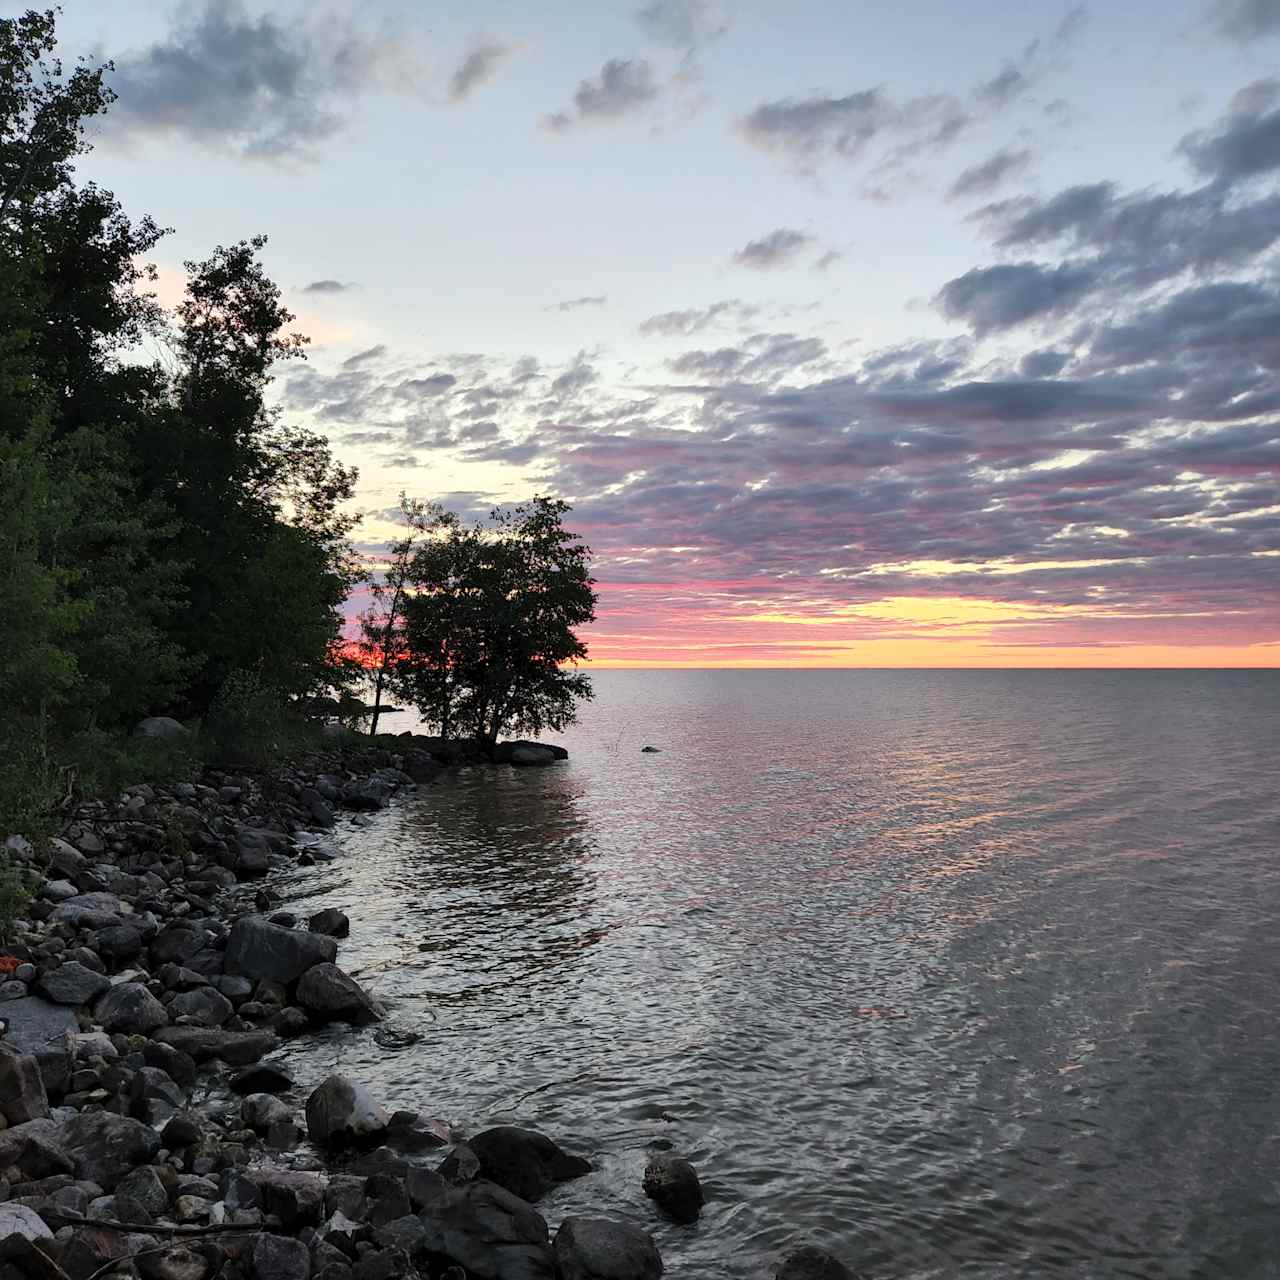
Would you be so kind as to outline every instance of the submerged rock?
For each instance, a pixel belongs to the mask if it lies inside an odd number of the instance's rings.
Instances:
[[[593,1170],[588,1161],[565,1151],[545,1135],[514,1126],[496,1126],[475,1136],[466,1146],[477,1161],[480,1176],[493,1182],[526,1201],[535,1201],[557,1183],[578,1177]],[[441,1165],[441,1173],[447,1178],[454,1178],[463,1156],[456,1152]]]
[[[662,1260],[652,1237],[646,1232],[630,1224],[599,1217],[571,1216],[562,1222],[555,1239],[554,1250],[560,1280],[657,1280],[663,1273]]]
[[[314,1020],[319,1022],[342,1021],[362,1023],[376,1020],[378,1016],[371,999],[358,983],[334,964],[322,963],[309,968],[298,981],[296,996],[297,1002]]]
[[[684,1224],[695,1222],[704,1203],[703,1191],[696,1171],[689,1162],[671,1153],[661,1152],[651,1157],[643,1174],[643,1192],[652,1199],[675,1221]]]
[[[778,1260],[772,1271],[773,1280],[856,1280],[852,1272],[838,1259],[829,1253],[814,1246],[802,1246],[789,1251]]]

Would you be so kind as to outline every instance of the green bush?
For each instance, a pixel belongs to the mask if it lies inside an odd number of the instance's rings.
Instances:
[[[32,891],[29,874],[12,864],[7,854],[0,852],[0,942],[10,941],[15,920],[24,916],[32,897]]]
[[[202,744],[195,734],[177,738],[154,738],[116,734],[94,729],[75,734],[59,753],[67,763],[79,794],[93,798],[113,798],[126,788],[143,782],[165,784],[188,780],[195,774],[201,762]]]
[[[220,763],[266,767],[319,745],[323,738],[320,728],[291,711],[283,694],[253,672],[234,672],[224,681],[204,723],[207,758]]]
[[[0,840],[10,834],[21,834],[39,849],[56,832],[60,824],[59,804],[65,789],[65,773],[54,760],[41,725],[36,721],[11,728],[0,740]]]

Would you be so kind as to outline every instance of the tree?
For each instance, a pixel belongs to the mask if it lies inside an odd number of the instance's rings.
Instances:
[[[408,659],[404,626],[404,606],[406,591],[417,548],[425,537],[456,527],[458,519],[437,505],[410,498],[402,491],[400,498],[401,518],[405,527],[404,535],[388,545],[387,568],[381,579],[371,582],[371,605],[360,617],[361,634],[355,646],[363,665],[373,673],[373,699],[369,729],[370,736],[376,735],[384,692],[388,689],[398,664],[406,664],[401,679],[407,683],[409,679]]]
[[[447,736],[456,726],[467,731],[491,753],[502,733],[561,730],[575,719],[577,702],[593,696],[587,675],[571,669],[588,654],[575,629],[594,620],[596,597],[589,569],[590,549],[561,524],[569,504],[538,496],[531,503],[491,514],[489,526],[450,523],[438,537],[425,541],[413,557],[404,600],[404,656],[395,666],[395,687]]]

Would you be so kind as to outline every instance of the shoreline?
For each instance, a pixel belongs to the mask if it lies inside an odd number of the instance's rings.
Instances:
[[[488,764],[471,745],[403,735],[401,750],[347,743],[271,769],[205,766],[194,782],[129,786],[116,802],[88,801],[74,809],[43,860],[21,839],[7,841],[11,858],[40,874],[41,884],[0,963],[0,1221],[0,1274],[78,1279],[119,1274],[155,1279],[387,1280],[400,1276],[484,1276],[499,1280],[657,1277],[663,1266],[651,1236],[632,1224],[601,1218],[567,1218],[553,1239],[535,1203],[555,1183],[591,1170],[591,1163],[533,1132],[500,1125],[466,1139],[443,1121],[406,1111],[388,1113],[360,1082],[334,1074],[303,1099],[290,1074],[268,1060],[287,1041],[333,1022],[364,1024],[382,1017],[374,1000],[337,964],[350,921],[333,909],[300,922],[259,888],[253,913],[236,910],[245,892],[272,872],[342,856],[323,842],[339,811],[371,814],[456,766]],[[645,1192],[677,1220],[693,1220],[702,1202],[695,1172],[673,1155],[658,1152],[646,1174]],[[568,756],[562,748],[502,743],[495,760],[535,767]]]

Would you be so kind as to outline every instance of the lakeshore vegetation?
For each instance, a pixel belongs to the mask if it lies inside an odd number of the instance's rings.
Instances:
[[[269,402],[273,372],[305,357],[306,341],[261,262],[265,237],[241,238],[186,264],[186,296],[172,311],[159,305],[148,256],[167,232],[149,217],[130,215],[114,194],[74,174],[91,122],[111,107],[110,63],[62,66],[57,57],[56,11],[32,11],[0,21],[0,637],[0,832],[47,833],[73,797],[192,767],[199,753],[279,754],[295,750],[317,732],[300,711],[320,704],[365,710],[356,695],[373,685],[375,711],[364,723],[375,733],[384,692],[413,703],[443,736],[472,736],[491,748],[501,732],[563,728],[591,685],[573,666],[587,651],[574,630],[595,616],[588,549],[562,526],[567,504],[545,497],[471,525],[436,506],[405,498],[404,536],[392,545],[386,570],[360,562],[351,543],[356,472],[335,458],[325,437],[286,420]],[[167,714],[199,730],[164,742],[128,735],[141,716]],[[354,640],[345,635],[343,605],[361,582],[369,582],[373,601]]]

